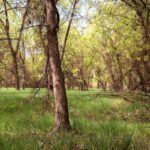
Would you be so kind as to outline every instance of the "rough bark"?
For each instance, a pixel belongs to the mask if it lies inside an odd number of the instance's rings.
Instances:
[[[68,105],[67,98],[63,76],[61,65],[60,57],[59,53],[58,42],[57,33],[59,26],[59,19],[58,12],[56,6],[56,1],[52,0],[47,0],[46,3],[46,17],[47,29],[47,33],[48,47],[50,54],[50,64],[52,75],[53,86],[55,102],[55,129],[70,129],[70,123],[69,118]]]

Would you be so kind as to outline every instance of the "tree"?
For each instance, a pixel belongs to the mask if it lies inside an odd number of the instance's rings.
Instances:
[[[24,27],[26,17],[27,17],[29,6],[30,0],[27,0],[26,8],[22,18],[21,26],[19,30],[19,35],[17,39],[17,42],[15,46],[16,46],[14,49],[14,47],[11,36],[10,29],[11,26],[10,23],[8,11],[9,9],[7,8],[11,7],[12,11],[13,9],[9,3],[5,0],[3,0],[5,21],[2,21],[4,20],[0,18],[0,22],[2,25],[5,31],[7,38],[8,45],[11,53],[11,55],[13,62],[13,73],[15,77],[16,89],[19,90],[20,88],[20,83],[19,74],[18,67],[17,56],[19,49],[21,39]]]
[[[46,6],[46,16],[47,34],[48,47],[50,54],[50,65],[52,76],[53,86],[55,102],[55,130],[64,129],[70,129],[70,125],[68,107],[67,96],[66,94],[65,87],[62,70],[61,65],[60,57],[59,53],[58,42],[57,34],[59,27],[59,14],[57,9],[56,6],[57,1],[53,0],[47,0],[45,4]]]
[[[139,21],[143,30],[143,37],[142,42],[143,40],[143,46],[140,52],[136,53],[136,54],[140,59],[141,60],[135,61],[134,60],[133,65],[136,69],[136,71],[140,79],[141,90],[147,92],[149,92],[150,90],[150,83],[148,81],[150,78],[150,1],[148,0],[122,0],[122,2],[123,2],[133,10],[135,11],[137,16],[138,16]]]

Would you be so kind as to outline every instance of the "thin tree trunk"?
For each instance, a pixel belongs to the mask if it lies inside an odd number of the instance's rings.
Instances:
[[[118,65],[119,75],[119,84],[118,82],[119,86],[119,91],[122,92],[123,90],[123,74],[122,65],[120,61],[121,59],[120,60],[120,55],[118,53],[116,56]]]
[[[53,95],[53,91],[52,78],[50,64],[50,53],[48,47],[48,46],[45,42],[45,38],[43,38],[42,31],[42,26],[39,26],[39,33],[43,47],[45,52],[45,58],[46,56],[45,60],[44,75],[45,85],[46,83],[48,97],[51,95]]]
[[[19,75],[18,68],[17,59],[16,55],[13,55],[13,63],[14,67],[13,65],[15,78],[16,89],[19,90],[20,90],[20,84]]]
[[[71,13],[70,18],[67,29],[65,37],[64,42],[62,49],[61,62],[62,62],[65,52],[65,50],[68,38],[71,26],[73,19],[76,8],[76,6],[79,1],[80,0],[74,0],[73,7]]]
[[[24,39],[22,42],[22,55],[20,55],[20,56],[22,63],[22,75],[23,73],[22,78],[22,88],[25,89],[26,83],[26,70],[25,66],[26,60],[26,55],[25,48]]]
[[[26,7],[26,9],[23,16],[20,30],[19,31],[19,35],[18,40],[16,44],[16,48],[14,48],[11,40],[10,33],[10,25],[8,11],[7,6],[9,3],[5,0],[3,0],[4,7],[5,17],[5,24],[1,18],[0,17],[0,21],[5,29],[6,34],[7,38],[7,40],[11,54],[12,58],[14,71],[13,70],[15,78],[16,89],[19,90],[20,88],[19,74],[17,60],[17,56],[19,49],[21,39],[22,35],[25,22],[25,18],[26,19],[29,7],[30,0],[27,0]]]
[[[47,0],[46,3],[46,14],[47,30],[47,34],[48,46],[50,54],[50,62],[52,77],[54,94],[55,102],[55,128],[56,130],[61,129],[70,129],[70,123],[69,118],[68,105],[67,98],[63,76],[61,65],[60,57],[59,52],[58,43],[57,32],[59,25],[59,15],[56,6],[56,1],[52,0]]]

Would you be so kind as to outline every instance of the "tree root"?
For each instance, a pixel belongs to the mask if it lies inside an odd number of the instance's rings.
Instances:
[[[54,127],[47,135],[49,140],[51,140],[52,137],[58,133],[63,130],[70,131],[72,130],[71,126],[67,127],[58,126],[58,125]]]

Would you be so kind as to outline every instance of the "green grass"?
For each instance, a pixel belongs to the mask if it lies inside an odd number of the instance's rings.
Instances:
[[[31,97],[32,93],[32,89],[28,89],[19,91],[19,92],[13,89],[0,89],[0,150],[42,150],[40,149],[48,150],[78,150],[82,149],[95,150],[125,150],[129,149],[138,150],[150,150],[150,144],[149,142],[150,138],[150,114],[143,108],[136,104],[129,103],[119,98],[100,96],[94,99],[94,95],[99,91],[93,90],[82,92],[75,90],[71,90],[67,91],[69,103],[69,107],[72,129],[70,132],[66,131],[61,131],[52,137],[53,138],[49,141],[47,137],[47,133],[53,128],[54,124],[54,116],[53,109],[49,112],[44,112],[42,106],[42,98],[45,94],[45,90],[41,89],[34,99],[32,99],[27,103],[25,99]]]

